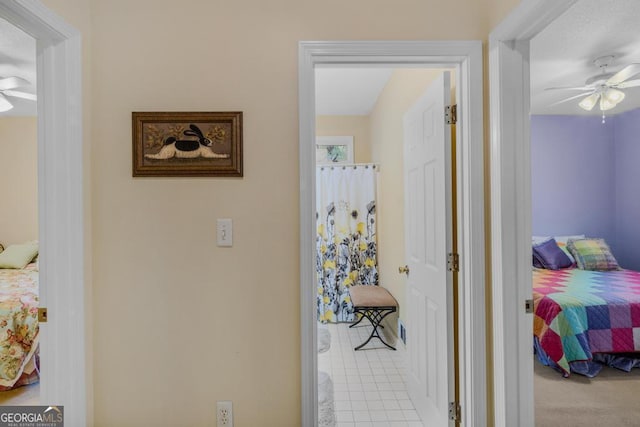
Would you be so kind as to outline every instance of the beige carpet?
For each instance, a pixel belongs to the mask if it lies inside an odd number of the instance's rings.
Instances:
[[[607,426],[640,426],[640,369],[636,368],[629,373],[607,367],[603,368],[599,375],[592,379],[575,374],[568,378],[563,378],[561,374],[550,368],[541,365],[538,361],[534,359],[535,415],[536,427]]]
[[[40,393],[40,384],[38,383],[20,387],[12,390],[0,392],[0,406],[15,405],[39,405],[40,401],[39,397]]]

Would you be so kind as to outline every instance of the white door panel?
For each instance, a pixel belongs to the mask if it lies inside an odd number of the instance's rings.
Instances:
[[[449,425],[448,404],[453,393],[453,327],[449,321],[452,311],[451,273],[447,271],[446,255],[451,249],[451,204],[450,195],[451,181],[450,155],[451,146],[449,126],[445,124],[444,111],[450,100],[449,73],[445,71],[409,110],[404,117],[405,141],[405,233],[407,264],[410,270],[407,280],[407,348],[409,355],[409,371],[407,377],[407,384],[410,396],[425,425],[437,427]]]

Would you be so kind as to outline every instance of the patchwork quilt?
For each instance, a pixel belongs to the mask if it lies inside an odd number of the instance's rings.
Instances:
[[[22,270],[6,269],[0,269],[0,391],[37,380],[37,375],[30,375],[25,383],[25,378],[33,368],[30,363],[37,350],[39,326],[37,317],[38,307],[38,273],[33,264]]]
[[[594,353],[623,353],[640,351],[640,272],[628,270],[606,271],[590,271],[577,269],[552,270],[534,269],[533,276],[534,315],[534,334],[547,355],[569,376],[570,370],[569,362],[592,360]]]

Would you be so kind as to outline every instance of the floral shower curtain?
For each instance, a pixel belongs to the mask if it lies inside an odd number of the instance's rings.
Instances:
[[[359,165],[357,166],[330,166],[318,167],[316,171],[316,204],[317,234],[316,238],[317,258],[316,266],[318,289],[318,319],[323,322],[350,322],[354,320],[354,314],[348,288],[354,285],[378,285],[376,230],[376,171],[374,165]]]

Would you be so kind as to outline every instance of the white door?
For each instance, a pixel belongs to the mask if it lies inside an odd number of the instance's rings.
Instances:
[[[447,426],[449,422],[448,407],[454,393],[453,364],[453,311],[452,274],[447,269],[447,255],[451,250],[451,143],[450,126],[445,123],[445,107],[450,102],[450,75],[445,71],[404,115],[405,243],[405,254],[409,271],[407,279],[407,348],[409,359],[407,378],[408,392],[424,424],[432,427]]]

